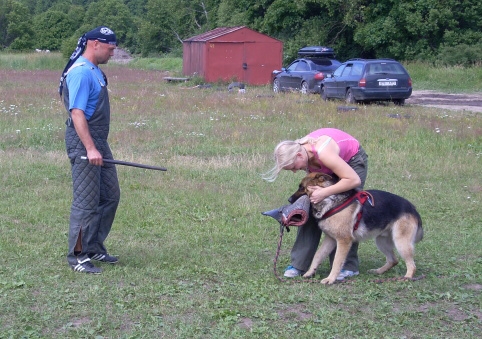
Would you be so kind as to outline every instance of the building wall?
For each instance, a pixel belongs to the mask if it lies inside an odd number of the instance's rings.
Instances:
[[[183,74],[190,76],[196,74],[204,78],[205,82],[214,82],[221,81],[225,82],[238,81],[248,84],[255,85],[269,84],[271,80],[272,71],[282,67],[282,42],[244,27],[227,34],[197,42],[189,39],[183,43]]]
[[[183,42],[183,74],[190,76],[199,76],[204,78],[205,74],[206,66],[205,50],[206,44],[203,42]]]

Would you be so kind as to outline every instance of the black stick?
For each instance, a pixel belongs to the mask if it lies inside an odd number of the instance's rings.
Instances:
[[[167,171],[167,169],[163,167],[160,167],[147,165],[136,163],[112,159],[103,159],[103,162],[116,164],[121,165],[136,167],[141,168],[154,170]],[[88,158],[84,156],[81,156],[81,159],[86,160],[88,160]]]

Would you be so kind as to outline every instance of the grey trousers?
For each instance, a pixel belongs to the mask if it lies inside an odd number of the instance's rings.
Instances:
[[[104,164],[104,166],[91,166],[87,160],[80,160],[78,156],[72,160],[73,193],[74,192],[70,215],[70,220],[67,261],[71,264],[77,264],[77,259],[82,260],[88,257],[89,254],[105,254],[108,252],[103,244],[111,229],[120,199],[120,191],[116,169],[114,164]],[[82,252],[76,256],[74,251],[80,233],[81,234]]]
[[[301,271],[308,271],[319,244],[322,232],[317,225],[316,220],[310,214],[310,217],[306,224],[301,227],[298,227],[297,237],[291,251],[291,265]],[[361,184],[359,188],[363,189],[366,180],[368,167],[368,157],[364,149],[360,146],[358,153],[350,159],[348,163],[355,171],[359,176],[361,180]],[[343,269],[354,271],[359,271],[359,262],[357,254],[358,248],[358,243],[353,243],[346,260]],[[330,254],[330,264],[332,263],[335,251]]]

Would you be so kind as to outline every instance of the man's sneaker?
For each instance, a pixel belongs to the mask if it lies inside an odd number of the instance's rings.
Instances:
[[[304,272],[299,270],[294,267],[290,265],[291,266],[288,266],[284,273],[284,277],[293,278],[299,276],[300,276],[305,273]]]
[[[336,280],[341,281],[342,281],[346,278],[354,276],[357,276],[359,273],[359,271],[354,271],[346,270],[342,269],[338,276]]]
[[[90,259],[98,261],[112,264],[116,264],[118,262],[118,258],[114,256],[112,256],[108,254],[90,254],[89,257]]]
[[[70,265],[73,271],[76,272],[86,273],[95,274],[101,274],[103,269],[96,267],[91,263],[90,258],[85,258],[87,259],[81,260],[77,259],[78,263],[76,264],[72,264]]]

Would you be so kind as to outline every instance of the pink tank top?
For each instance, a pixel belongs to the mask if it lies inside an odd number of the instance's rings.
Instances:
[[[337,129],[331,128],[323,128],[312,132],[307,136],[316,139],[322,136],[329,136],[338,144],[340,151],[339,155],[344,161],[348,163],[353,156],[358,152],[359,148],[359,143],[357,139],[345,132]],[[329,174],[334,172],[323,165],[319,168],[308,167],[308,172],[321,172]],[[318,153],[315,148],[315,144],[312,144],[312,151],[314,154],[315,158],[319,163],[323,164],[323,161],[319,157]]]

